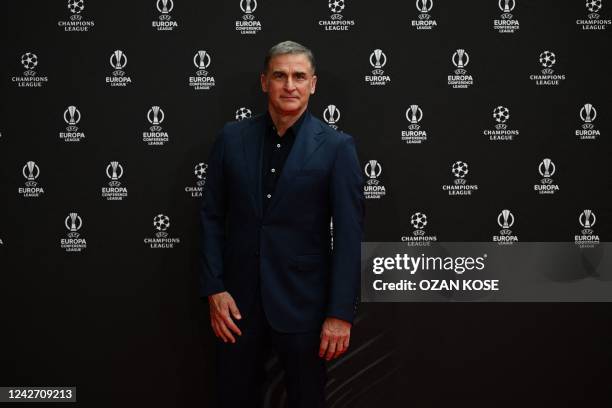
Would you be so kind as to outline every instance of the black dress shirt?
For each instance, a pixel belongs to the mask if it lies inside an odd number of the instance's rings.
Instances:
[[[272,197],[273,197],[277,182],[280,177],[283,167],[290,152],[305,116],[306,110],[297,121],[287,130],[283,136],[279,136],[275,126],[269,113],[266,113],[267,122],[266,133],[264,139],[261,174],[261,180],[262,208],[264,215]]]

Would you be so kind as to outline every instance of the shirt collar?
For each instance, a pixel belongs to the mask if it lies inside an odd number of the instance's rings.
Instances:
[[[286,133],[283,137],[288,135],[288,132],[292,133],[296,137],[308,113],[308,109],[306,109],[294,124],[289,128],[288,128]],[[279,137],[274,124],[272,120],[271,116],[267,110],[266,113],[267,126],[269,133],[276,137]],[[275,133],[270,133],[273,131]]]

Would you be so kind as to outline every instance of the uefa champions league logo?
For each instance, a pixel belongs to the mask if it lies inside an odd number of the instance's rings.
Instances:
[[[241,107],[236,110],[235,115],[235,120],[238,121],[244,120],[252,117],[252,113],[251,110],[245,107]]]
[[[157,21],[155,20],[152,21],[152,27],[157,29],[157,31],[171,31],[178,27],[178,23],[176,21],[172,20],[172,16],[170,14],[174,8],[174,0],[157,0],[155,3],[156,10],[160,13]]]
[[[338,129],[337,123],[339,122],[340,118],[340,110],[334,105],[328,105],[324,111],[323,113],[323,117],[325,121],[328,125],[334,129]]]
[[[154,228],[158,231],[155,235],[159,238],[164,238],[168,236],[168,234],[166,231],[170,226],[170,219],[167,215],[159,214],[155,216],[153,220],[153,224]]]
[[[195,165],[193,169],[193,173],[196,179],[196,186],[189,186],[185,187],[185,191],[190,194],[191,198],[197,198],[202,197],[203,192],[203,188],[206,182],[206,173],[208,165],[204,162],[200,162]]]
[[[180,238],[172,238],[168,237],[168,230],[170,226],[170,218],[166,215],[160,213],[153,218],[153,226],[156,231],[155,238],[145,238],[144,243],[149,245],[150,248],[155,249],[170,249],[175,247],[173,246],[180,243]]]
[[[380,163],[374,159],[370,159],[364,167],[365,174],[368,178],[364,187],[364,195],[366,199],[379,199],[386,195],[386,189],[385,187],[378,178],[379,178],[382,172],[382,167]]]
[[[510,117],[510,112],[508,108],[503,106],[497,106],[493,111],[493,117],[496,123],[495,128],[498,130],[503,130],[507,128],[506,122]]]
[[[345,0],[328,0],[328,4],[329,10],[333,13],[330,18],[333,20],[342,20],[343,18],[344,17],[340,14],[345,8]]]
[[[63,28],[67,32],[84,32],[89,31],[89,28],[94,26],[94,21],[88,20],[84,20],[82,14],[85,9],[85,4],[84,0],[67,0],[67,10],[71,13],[69,17],[69,21],[58,21],[58,26]]]
[[[189,76],[189,85],[195,90],[208,90],[212,88],[215,84],[215,80],[213,76],[209,76],[208,68],[211,64],[211,57],[210,53],[205,50],[198,50],[195,54],[192,60],[194,65],[197,69],[196,72],[196,76]]]
[[[345,10],[347,0],[327,0],[328,10],[332,13],[329,20],[321,20],[317,23],[324,28],[325,31],[348,31],[349,28],[355,25],[355,20],[346,20],[341,13]],[[324,0],[316,0],[319,1],[326,1]]]
[[[510,109],[504,106],[500,105],[494,108],[492,112],[492,116],[495,122],[495,129],[485,129],[483,132],[484,135],[489,137],[489,140],[496,141],[512,141],[515,137],[519,135],[519,130],[509,129],[507,123],[510,118]]]
[[[543,50],[539,55],[539,62],[542,67],[541,74],[534,74],[530,75],[530,79],[534,81],[537,85],[542,86],[559,85],[561,81],[565,79],[565,74],[554,74],[553,66],[557,63],[557,57],[554,52],[547,50]]]
[[[11,78],[12,82],[16,83],[18,87],[42,87],[42,84],[47,82],[48,78],[45,76],[37,76],[37,73],[34,69],[38,66],[39,62],[39,58],[35,53],[31,52],[26,52],[21,55],[20,62],[25,70],[22,76],[14,76]]]
[[[419,212],[415,212],[417,213],[412,214],[410,220],[410,222],[414,229],[413,234],[413,235],[417,236],[421,236],[425,234],[424,229],[427,224],[428,223],[426,214]]]
[[[36,54],[29,52],[25,52],[21,57],[21,63],[25,69],[23,76],[32,76],[37,75],[33,68],[36,68],[38,64],[38,58]]]
[[[601,11],[603,4],[602,0],[586,0],[585,6],[588,12],[587,19],[577,19],[576,24],[580,26],[584,30],[594,31],[599,30],[605,30],[608,25],[612,24],[612,20],[604,18],[602,18],[599,12]]]
[[[556,56],[553,51],[544,50],[539,56],[539,63],[545,68],[541,70],[542,74],[548,75],[553,74],[554,70],[552,68],[556,62]]]
[[[581,248],[592,248],[599,244],[600,240],[599,236],[594,232],[593,228],[595,224],[597,219],[594,212],[589,209],[584,209],[579,215],[578,219],[579,223],[582,228],[579,235],[575,235],[574,239],[577,246]]]
[[[25,198],[36,198],[43,194],[44,194],[44,189],[40,186],[36,180],[40,175],[40,169],[38,165],[33,161],[28,161],[22,168],[22,174],[25,179],[25,187],[18,187],[18,193]]]
[[[451,169],[452,174],[454,175],[456,179],[454,181],[455,184],[465,184],[466,180],[465,181],[465,176],[468,174],[469,170],[468,164],[462,161],[457,161],[452,164]]]
[[[447,184],[442,186],[442,191],[447,191],[449,195],[472,195],[472,191],[478,190],[478,186],[474,184],[468,184],[466,178],[469,172],[469,167],[467,163],[463,161],[456,161],[450,166],[451,174],[456,178],[453,180],[453,184]]]
[[[426,214],[422,212],[416,212],[411,215],[410,219],[410,223],[413,228],[412,235],[405,235],[401,237],[401,242],[406,242],[408,246],[430,246],[431,242],[437,241],[437,236],[433,235],[426,235],[425,228],[428,224],[428,218]]]

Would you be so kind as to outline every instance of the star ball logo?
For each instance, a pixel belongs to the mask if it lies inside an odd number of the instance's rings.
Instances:
[[[149,127],[149,131],[143,131],[143,142],[147,143],[150,146],[163,145],[169,141],[169,134],[161,128],[161,123],[164,121],[165,117],[164,111],[158,106],[152,106],[147,112],[146,117],[151,126]]]
[[[319,20],[318,25],[326,31],[348,31],[351,27],[355,26],[355,20],[346,20],[341,13],[345,10],[346,4],[346,0],[328,0],[328,10],[332,13],[329,20]]]
[[[22,76],[14,76],[11,78],[12,82],[16,83],[17,87],[25,87],[29,88],[34,87],[41,87],[48,82],[48,76],[43,76],[37,75],[37,73],[34,69],[38,66],[39,62],[37,55],[31,52],[25,52],[21,57],[20,61],[22,65],[25,69]]]
[[[252,112],[249,108],[243,107],[241,107],[236,110],[235,115],[235,120],[237,121],[241,121],[252,117]]]
[[[171,31],[178,27],[177,21],[173,20],[171,14],[174,7],[174,0],[157,0],[155,4],[156,9],[160,13],[157,20],[152,21],[152,27],[159,31]]]
[[[538,171],[541,177],[540,184],[534,185],[534,191],[536,191],[540,194],[553,194],[559,190],[559,186],[555,184],[552,178],[556,171],[556,167],[553,161],[548,158],[544,158],[538,166]]]
[[[600,131],[596,129],[593,122],[594,122],[597,116],[597,110],[593,105],[589,103],[585,103],[579,110],[579,116],[582,121],[581,129],[575,129],[575,135],[581,140],[593,140],[600,136]]]
[[[60,139],[66,142],[79,142],[85,138],[85,133],[79,132],[79,128],[77,125],[81,119],[81,114],[79,110],[76,106],[72,105],[66,108],[63,113],[63,118],[66,125],[66,132],[61,131],[59,134]]]
[[[22,168],[22,174],[25,179],[25,187],[18,187],[18,193],[25,198],[35,198],[40,197],[41,194],[44,194],[44,188],[38,184],[37,180],[40,175],[40,169],[38,165],[33,161],[28,161]]]
[[[425,228],[428,223],[428,218],[426,214],[421,212],[414,212],[410,218],[410,222],[413,228],[412,235],[406,235],[401,237],[401,241],[406,243],[410,246],[430,246],[431,242],[437,242],[437,235],[426,235]]]
[[[512,141],[515,137],[519,136],[519,130],[512,129],[508,129],[508,125],[507,123],[510,118],[510,111],[507,107],[499,105],[493,109],[492,116],[495,122],[494,129],[485,129],[482,133],[492,141]]]
[[[258,4],[257,0],[239,0],[239,5],[242,12],[242,20],[237,20],[235,23],[235,27],[236,31],[243,35],[251,35],[256,34],[261,31],[262,25],[260,21],[256,19],[254,13],[257,8]]]
[[[520,26],[519,21],[513,18],[513,16],[511,13],[514,9],[516,5],[515,0],[498,0],[498,6],[502,13],[499,19],[495,19],[493,22],[494,31],[495,30],[499,33],[513,33],[519,30]]]
[[[423,117],[423,112],[419,105],[413,104],[407,109],[405,113],[405,117],[409,124],[408,126],[408,130],[401,130],[401,140],[406,142],[408,144],[420,144],[427,140],[427,132],[421,128],[420,123]]]
[[[127,56],[122,50],[116,50],[110,55],[109,62],[113,70],[111,76],[106,76],[106,82],[109,86],[114,87],[126,87],[127,85],[132,83],[131,77],[127,75],[123,69],[126,67],[128,61]]]
[[[332,128],[338,130],[338,123],[340,119],[341,115],[340,111],[336,105],[328,105],[325,109],[323,113],[323,117],[325,122]]]
[[[369,58],[369,62],[372,68],[372,75],[365,75],[365,82],[369,83],[372,86],[383,86],[392,80],[389,75],[385,75],[383,68],[387,63],[387,57],[385,53],[380,49],[376,49],[371,52]]]
[[[598,31],[605,30],[608,25],[612,24],[612,20],[603,18],[601,16],[599,13],[601,10],[603,5],[602,0],[586,0],[585,4],[588,14],[586,19],[577,19],[576,24],[581,27],[582,30],[591,31]]]
[[[156,232],[154,237],[148,237],[144,238],[144,243],[153,249],[172,249],[176,245],[180,243],[180,238],[174,238],[170,237],[167,231],[170,227],[170,218],[166,215],[162,214],[158,214],[153,218],[153,222],[152,224]]]
[[[64,220],[64,225],[67,230],[67,238],[61,238],[59,246],[67,252],[80,252],[85,249],[87,245],[86,240],[79,232],[83,225],[83,221],[80,215],[76,212],[70,212]]]
[[[454,75],[448,75],[448,85],[454,88],[467,88],[472,85],[474,81],[472,75],[468,74],[466,68],[470,61],[469,54],[463,49],[457,49],[452,55],[451,59],[452,63],[456,68],[454,71]]]
[[[117,161],[112,161],[105,167],[105,174],[109,180],[108,185],[101,188],[101,192],[102,198],[104,198],[108,201],[121,201],[128,196],[128,190],[120,181],[124,173],[123,166]]]
[[[536,85],[541,86],[556,86],[560,84],[562,80],[565,80],[565,74],[554,74],[553,66],[557,63],[557,58],[554,52],[547,50],[540,52],[539,58],[539,62],[543,68],[541,71],[541,74],[534,74],[530,75],[530,79],[535,82]]]
[[[437,23],[435,19],[429,14],[433,7],[433,0],[416,0],[416,8],[419,13],[418,15],[418,19],[411,21],[411,26],[418,30],[430,30],[436,27]]]
[[[478,186],[475,184],[468,184],[465,178],[469,172],[469,168],[467,163],[462,161],[455,161],[451,166],[451,173],[455,178],[452,184],[443,185],[442,190],[447,192],[449,196],[463,195],[472,195],[472,192],[478,190]]]
[[[209,76],[207,69],[211,63],[211,57],[210,53],[205,50],[198,50],[193,57],[193,64],[197,69],[196,76],[189,76],[189,85],[195,90],[208,90],[215,86],[215,80],[213,76]]]
[[[367,180],[364,187],[364,194],[366,199],[380,199],[386,195],[386,189],[379,179],[382,172],[382,166],[377,160],[373,159],[367,162],[364,168],[365,173],[368,179]]]
[[[591,248],[596,246],[600,241],[599,236],[594,232],[593,228],[595,224],[597,219],[594,212],[589,209],[584,209],[579,215],[578,219],[579,223],[582,228],[579,235],[575,235],[574,240],[575,240],[575,244],[581,248]]]
[[[508,209],[504,209],[497,215],[497,223],[500,228],[499,234],[492,237],[492,241],[497,243],[501,245],[510,245],[518,241],[518,236],[513,234],[511,228],[514,224],[515,218],[512,212]]]
[[[185,187],[185,191],[190,194],[191,198],[197,198],[202,197],[203,191],[203,187],[206,181],[206,173],[208,165],[206,163],[200,162],[195,165],[194,169],[194,173],[196,180],[196,186],[189,186]]]
[[[71,13],[68,20],[62,20],[58,21],[58,26],[62,28],[66,32],[86,32],[95,25],[95,22],[91,20],[87,20],[83,19],[83,12],[85,9],[85,4],[84,0],[68,0],[67,5],[68,11]]]

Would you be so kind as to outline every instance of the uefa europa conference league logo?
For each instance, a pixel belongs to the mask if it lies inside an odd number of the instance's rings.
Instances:
[[[157,214],[153,219],[153,226],[156,231],[154,237],[144,237],[144,243],[153,249],[170,249],[175,247],[173,246],[180,243],[180,238],[175,238],[169,237],[168,230],[170,226],[170,218],[163,214]]]
[[[538,166],[538,171],[541,177],[542,175],[541,183],[534,185],[534,190],[541,194],[553,194],[557,191],[559,191],[559,186],[555,184],[552,178],[556,171],[556,167],[553,161],[548,158],[544,158]]]
[[[105,167],[105,173],[109,180],[108,187],[102,187],[101,192],[102,197],[109,201],[120,201],[127,197],[128,193],[127,188],[121,185],[120,180],[124,173],[123,166],[117,161],[112,161]]]
[[[44,194],[44,188],[40,186],[36,180],[40,175],[40,169],[38,165],[33,161],[29,161],[22,167],[22,173],[25,179],[25,187],[18,187],[18,193],[25,198],[36,198],[43,194]]]
[[[81,119],[81,114],[79,110],[76,106],[68,106],[65,110],[63,114],[63,118],[66,124],[66,132],[60,132],[58,137],[62,140],[66,142],[78,142],[85,138],[85,134],[83,132],[79,132],[79,128],[77,125]]]
[[[579,112],[579,116],[582,121],[581,129],[577,129],[575,132],[576,136],[581,140],[593,140],[600,136],[600,131],[596,129],[593,123],[597,116],[597,111],[593,105],[588,102],[581,107]]]
[[[518,20],[514,19],[511,13],[514,9],[516,5],[515,0],[498,0],[498,6],[502,13],[500,16],[500,19],[494,19],[493,24],[494,29],[499,33],[512,33],[516,32],[520,28]]]
[[[189,85],[195,90],[208,90],[215,86],[215,80],[213,76],[209,76],[206,70],[211,64],[211,56],[206,50],[200,50],[196,52],[193,58],[193,63],[197,69],[196,76],[189,76]]]
[[[451,168],[451,172],[455,177],[454,184],[442,185],[442,190],[448,192],[448,195],[454,196],[457,195],[472,195],[472,192],[478,190],[478,186],[475,184],[468,184],[465,177],[466,177],[469,171],[468,164],[462,161],[457,161],[452,164]]]
[[[581,30],[605,30],[608,25],[612,24],[612,20],[603,18],[601,16],[599,13],[602,8],[602,0],[586,0],[586,8],[588,12],[587,19],[577,19],[575,23],[583,29]]]
[[[496,123],[494,127],[496,129],[485,129],[482,133],[486,136],[492,141],[512,141],[515,137],[519,135],[519,130],[515,130],[509,129],[507,123],[510,118],[510,110],[506,107],[501,105],[494,108],[492,114],[493,118]]]
[[[82,14],[85,8],[85,4],[84,0],[68,0],[67,7],[70,13],[69,20],[63,20],[58,21],[58,26],[63,28],[64,31],[77,32],[84,32],[89,31],[89,28],[95,25],[94,21],[90,20],[83,20]]]
[[[25,70],[22,76],[14,76],[11,78],[12,82],[16,83],[18,87],[42,87],[43,84],[48,82],[48,76],[43,76],[37,75],[37,73],[34,69],[38,66],[39,60],[36,54],[29,52],[25,52],[21,57],[21,63]]]
[[[392,80],[389,75],[385,75],[385,71],[383,69],[387,62],[387,58],[385,53],[380,49],[376,49],[369,55],[369,62],[373,69],[372,71],[372,75],[365,75],[365,82],[366,82],[373,86],[383,86]]]
[[[413,228],[412,235],[406,235],[401,237],[401,242],[406,242],[408,246],[430,246],[431,242],[437,242],[437,235],[426,235],[425,228],[428,223],[428,219],[425,213],[417,212],[411,215],[410,222]]]
[[[452,55],[451,60],[453,64],[456,68],[454,71],[454,75],[448,75],[448,85],[454,88],[467,88],[473,84],[473,79],[472,75],[469,75],[466,68],[470,61],[469,54],[463,49],[457,49]]]
[[[158,106],[152,106],[148,111],[146,116],[148,121],[151,125],[148,131],[143,131],[143,142],[147,143],[149,146],[158,145],[163,145],[168,142],[169,136],[167,132],[162,129],[161,124],[164,121],[165,117],[164,111]]]
[[[364,186],[364,195],[366,199],[380,199],[386,195],[386,189],[379,179],[382,172],[382,168],[380,163],[376,160],[372,159],[367,162],[364,168],[364,172],[368,178]]]
[[[589,209],[584,209],[580,214],[578,219],[579,223],[582,228],[579,235],[575,235],[575,243],[578,247],[583,248],[592,248],[599,244],[600,240],[598,235],[594,233],[593,227],[595,224],[597,219],[594,212]]]
[[[172,19],[171,13],[174,7],[174,0],[157,0],[155,5],[158,12],[160,13],[157,20],[152,21],[152,27],[160,31],[171,31],[178,27],[178,23]]]
[[[319,20],[318,25],[326,31],[348,31],[350,27],[355,26],[355,20],[346,20],[341,13],[345,10],[347,0],[328,0],[328,10],[332,13],[329,20]]]
[[[410,105],[410,107],[406,110],[405,117],[409,124],[408,126],[408,130],[401,130],[401,140],[406,142],[408,144],[420,144],[427,140],[427,134],[426,130],[422,129],[420,123],[423,117],[423,112],[421,108],[417,105]]]
[[[518,236],[513,234],[511,228],[514,224],[515,218],[511,211],[507,209],[503,209],[499,214],[497,218],[497,223],[500,228],[499,234],[492,237],[492,241],[496,242],[500,245],[510,245],[518,241]]]
[[[436,27],[437,23],[435,19],[429,14],[433,6],[433,0],[416,0],[416,8],[419,13],[417,20],[412,20],[411,25],[417,30],[430,30]]]
[[[559,85],[561,81],[565,80],[565,74],[554,74],[554,70],[553,67],[556,63],[557,59],[555,53],[551,51],[546,50],[541,52],[539,56],[539,62],[543,68],[541,71],[541,75],[535,74],[530,75],[530,79],[535,82],[536,85],[541,86],[555,86]]]
[[[111,76],[106,76],[106,82],[109,86],[114,87],[124,87],[132,83],[131,77],[126,75],[125,71],[123,69],[127,64],[127,55],[123,51],[119,50],[115,50],[111,55],[109,61],[111,66],[114,70]]]
[[[240,8],[243,14],[242,16],[242,20],[237,20],[235,23],[235,29],[241,34],[255,34],[261,31],[262,27],[261,22],[255,18],[255,15],[253,14],[257,8],[258,4],[257,0],[238,0]]]
[[[83,219],[75,212],[70,212],[63,222],[67,230],[67,238],[60,238],[60,244],[61,248],[68,252],[80,252],[87,247],[86,239],[78,232],[83,226]]]
[[[205,186],[206,178],[206,172],[208,165],[202,162],[197,164],[194,168],[194,173],[196,180],[196,186],[189,186],[185,187],[185,191],[190,194],[191,198],[197,198],[202,197],[203,189],[204,184]]]

